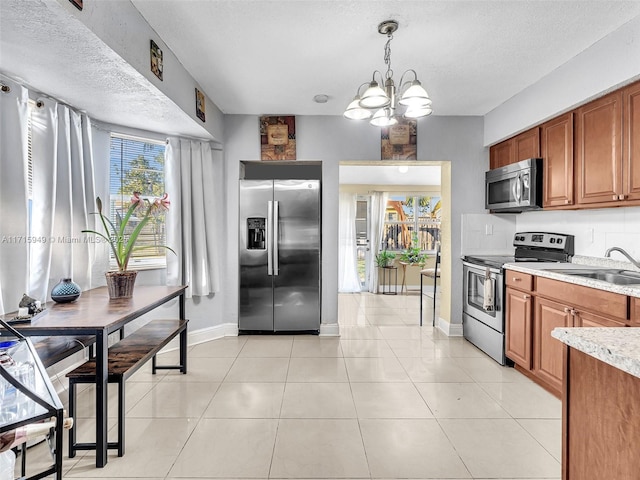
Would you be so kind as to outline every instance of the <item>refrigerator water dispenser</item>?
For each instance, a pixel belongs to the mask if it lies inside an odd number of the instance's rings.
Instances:
[[[266,220],[263,216],[258,218],[247,218],[247,250],[264,250],[266,247]]]

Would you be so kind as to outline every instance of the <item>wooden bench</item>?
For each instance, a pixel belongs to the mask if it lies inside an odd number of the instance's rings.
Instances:
[[[187,373],[187,319],[180,320],[153,320],[148,323],[109,348],[108,363],[108,383],[118,383],[118,433],[116,442],[108,442],[108,449],[117,449],[119,458],[124,455],[125,445],[125,381],[151,358],[152,360],[152,374],[161,369],[178,369],[183,375]],[[74,458],[77,450],[96,450],[96,443],[77,443],[76,438],[76,383],[96,383],[96,360],[90,360],[67,374],[69,381],[69,414],[74,420],[74,425],[69,431],[69,458]],[[178,365],[157,365],[155,355],[178,335],[180,335],[180,359]]]
[[[96,340],[95,336],[54,336],[42,338],[33,343],[33,345],[44,367],[47,368],[55,364],[76,353],[80,352],[94,344]]]

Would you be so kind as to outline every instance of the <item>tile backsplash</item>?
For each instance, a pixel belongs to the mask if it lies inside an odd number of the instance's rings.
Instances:
[[[636,259],[640,259],[640,207],[622,207],[618,208],[596,209],[569,211],[549,211],[527,212],[515,216],[516,231],[541,231],[571,234],[575,236],[575,254],[592,257],[604,257],[605,251],[609,248],[615,246],[621,247]],[[620,254],[614,251],[612,258],[618,260],[627,260]]]
[[[461,255],[482,254],[512,254],[514,250],[513,245],[513,238],[516,231],[516,215],[511,214],[507,215],[477,214],[462,214],[462,228]]]

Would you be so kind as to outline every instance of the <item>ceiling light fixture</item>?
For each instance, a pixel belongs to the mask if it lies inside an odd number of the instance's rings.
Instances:
[[[398,123],[397,110],[399,104],[406,108],[404,118],[419,118],[432,114],[432,101],[418,79],[416,71],[411,69],[404,72],[400,80],[397,91],[393,76],[393,71],[391,67],[391,42],[394,33],[398,28],[398,22],[394,20],[388,20],[378,24],[378,33],[388,36],[385,46],[384,60],[387,68],[384,79],[381,72],[377,70],[373,71],[372,81],[364,83],[358,88],[356,95],[344,112],[344,116],[349,119],[360,120],[371,118],[370,123],[375,126],[390,126]],[[413,74],[413,80],[404,80],[406,74]],[[368,87],[361,96],[360,92],[365,85]],[[400,93],[400,98],[397,102],[396,93]],[[380,83],[375,79],[378,72]]]

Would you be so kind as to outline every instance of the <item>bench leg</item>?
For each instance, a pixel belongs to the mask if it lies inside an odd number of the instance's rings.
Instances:
[[[76,448],[75,450],[76,442],[76,387],[75,382],[71,379],[69,379],[69,415],[73,420],[73,424],[69,431],[69,452],[68,454],[69,458],[74,458],[76,454]]]
[[[187,374],[187,332],[186,327],[180,334],[180,360],[181,368],[180,370],[182,374]]]
[[[124,455],[125,447],[125,390],[124,386],[125,382],[122,377],[118,383],[118,451],[118,457],[122,457]]]

